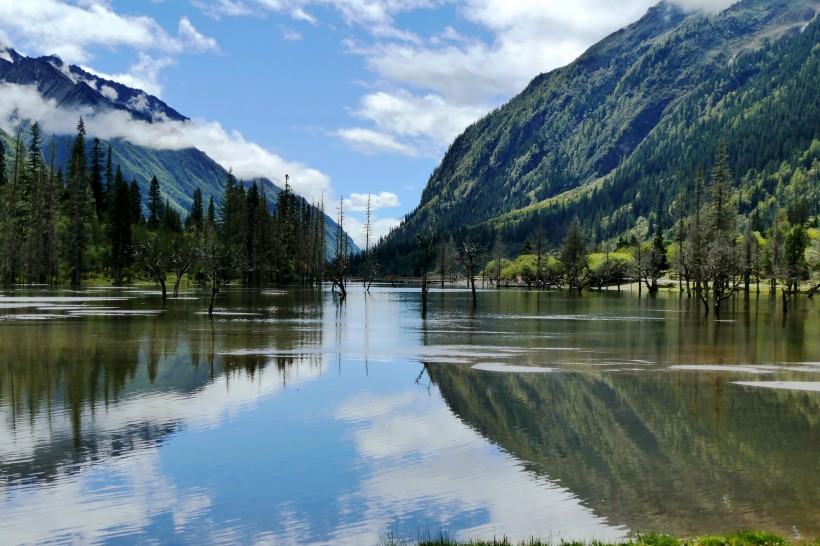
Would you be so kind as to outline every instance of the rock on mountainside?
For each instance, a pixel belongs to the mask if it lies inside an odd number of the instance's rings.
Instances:
[[[520,243],[537,222],[545,224],[555,242],[569,218],[576,214],[602,238],[615,237],[634,227],[641,218],[653,213],[661,223],[680,185],[700,166],[710,166],[718,138],[727,140],[736,180],[750,172],[761,173],[808,150],[820,136],[820,112],[818,108],[818,0],[741,0],[719,14],[687,13],[673,3],[662,2],[649,10],[640,20],[600,41],[569,65],[538,76],[518,95],[465,130],[452,144],[424,189],[420,205],[387,240],[383,252],[402,246],[406,250],[418,230],[429,224],[444,232],[470,230],[486,236],[498,226],[507,230],[508,239]]]

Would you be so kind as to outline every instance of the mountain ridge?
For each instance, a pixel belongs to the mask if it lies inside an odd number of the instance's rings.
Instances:
[[[601,40],[567,66],[536,76],[521,93],[469,127],[455,139],[427,183],[418,207],[390,234],[382,253],[401,255],[412,245],[415,233],[429,225],[442,232],[482,231],[485,239],[510,216],[523,216],[550,207],[555,201],[580,200],[579,194],[596,192],[594,187],[615,181],[627,188],[655,175],[632,166],[628,182],[618,175],[656,131],[663,131],[669,147],[677,146],[689,162],[688,149],[700,145],[686,129],[708,123],[734,90],[724,85],[742,85],[763,69],[785,82],[791,75],[772,71],[777,59],[758,59],[758,67],[744,60],[761,51],[768,51],[784,40],[790,43],[808,31],[814,37],[820,3],[815,0],[788,2],[772,0],[741,0],[718,14],[688,13],[665,1],[649,9],[641,19]],[[588,216],[586,228],[629,203],[622,199],[611,206],[568,207],[568,215]],[[779,158],[785,160],[798,149],[804,153],[820,132],[784,145]],[[537,221],[531,218],[527,226],[507,227],[509,238],[520,244]],[[568,218],[553,211],[549,230],[560,233]],[[815,106],[806,98],[807,105],[797,104],[811,120],[820,120]],[[661,209],[670,207],[668,195],[676,192],[681,182],[675,182],[665,191]],[[742,112],[724,122],[727,129],[746,123]],[[698,159],[705,166],[712,159],[715,142],[709,142],[712,148]],[[800,50],[807,63],[813,63],[818,52]],[[664,160],[672,164],[682,160],[667,149]],[[754,127],[750,139],[763,140],[762,129]],[[615,229],[606,228],[602,238],[619,236]],[[668,121],[674,115],[686,118],[673,127]],[[736,72],[740,68],[749,72],[743,81]],[[634,227],[635,217],[631,226],[618,224],[621,232]],[[739,178],[747,174],[748,168],[734,174]],[[761,172],[765,165],[751,164]],[[702,100],[692,105],[692,96]]]

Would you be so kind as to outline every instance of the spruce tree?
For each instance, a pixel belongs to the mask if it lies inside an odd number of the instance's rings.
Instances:
[[[103,168],[103,153],[100,140],[95,137],[92,146],[90,156],[90,184],[95,206],[95,210],[98,216],[101,214],[104,208]]]
[[[216,228],[216,217],[215,206],[214,201],[212,196],[209,196],[209,202],[207,212],[206,222],[207,227]]]
[[[576,289],[579,295],[580,295],[587,282],[589,275],[589,258],[587,252],[588,239],[581,225],[579,218],[576,215],[570,223],[564,243],[561,250],[561,261],[563,264],[566,277],[570,289]]]
[[[163,216],[164,209],[164,205],[158,180],[155,175],[151,180],[149,188],[147,207],[148,205],[148,214],[147,225],[149,229],[157,229],[159,226]]]
[[[68,268],[72,286],[78,286],[81,281],[84,265],[84,255],[89,243],[90,236],[89,227],[93,210],[93,197],[90,189],[87,157],[85,147],[85,131],[83,119],[79,119],[69,161],[68,184],[68,204],[67,239],[66,244]]]
[[[204,213],[202,193],[201,188],[195,188],[192,198],[192,205],[191,210],[185,221],[186,228],[199,232],[202,229],[204,220]]]
[[[128,185],[124,179],[120,167],[118,166],[110,194],[112,198],[109,206],[111,217],[108,226],[108,233],[110,248],[110,263],[115,284],[120,284],[123,279],[123,270],[130,265],[132,253],[132,235],[131,230],[132,224],[131,197]]]
[[[142,224],[144,221],[144,217],[142,211],[142,199],[140,189],[136,179],[133,178],[129,186],[130,215],[131,223],[134,225]]]

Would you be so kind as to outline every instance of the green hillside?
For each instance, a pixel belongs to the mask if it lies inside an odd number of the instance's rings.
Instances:
[[[698,167],[710,169],[718,140],[726,140],[733,178],[742,196],[737,211],[743,215],[757,210],[760,221],[771,219],[777,206],[786,207],[790,200],[804,197],[813,213],[818,210],[818,169],[815,164],[820,148],[820,24],[815,16],[820,7],[816,0],[781,2],[770,0],[743,0],[718,15],[688,14],[664,2],[649,10],[641,20],[609,36],[566,67],[536,77],[522,93],[470,127],[455,140],[432,175],[418,207],[380,249],[383,264],[407,255],[399,267],[412,267],[415,233],[429,224],[442,232],[492,241],[497,227],[512,245],[520,244],[538,225],[544,226],[553,244],[561,240],[568,221],[576,214],[598,241],[614,238],[656,221],[665,231],[672,228],[679,191],[690,186]]]

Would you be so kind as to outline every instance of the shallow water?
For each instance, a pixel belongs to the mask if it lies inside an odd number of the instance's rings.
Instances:
[[[443,532],[463,538],[615,539],[633,531],[659,531],[682,536],[755,527],[797,539],[820,537],[820,314],[811,300],[785,316],[767,299],[739,300],[719,318],[703,317],[695,303],[668,296],[644,301],[629,293],[589,293],[579,300],[561,293],[483,292],[475,312],[466,291],[431,292],[429,317],[422,321],[418,291],[373,288],[368,296],[354,287],[343,305],[328,292],[227,289],[212,320],[204,314],[204,293],[191,292],[162,306],[156,293],[95,287],[79,292],[17,289],[0,297],[0,538],[2,543],[190,543],[375,544],[389,536],[413,538]]]

